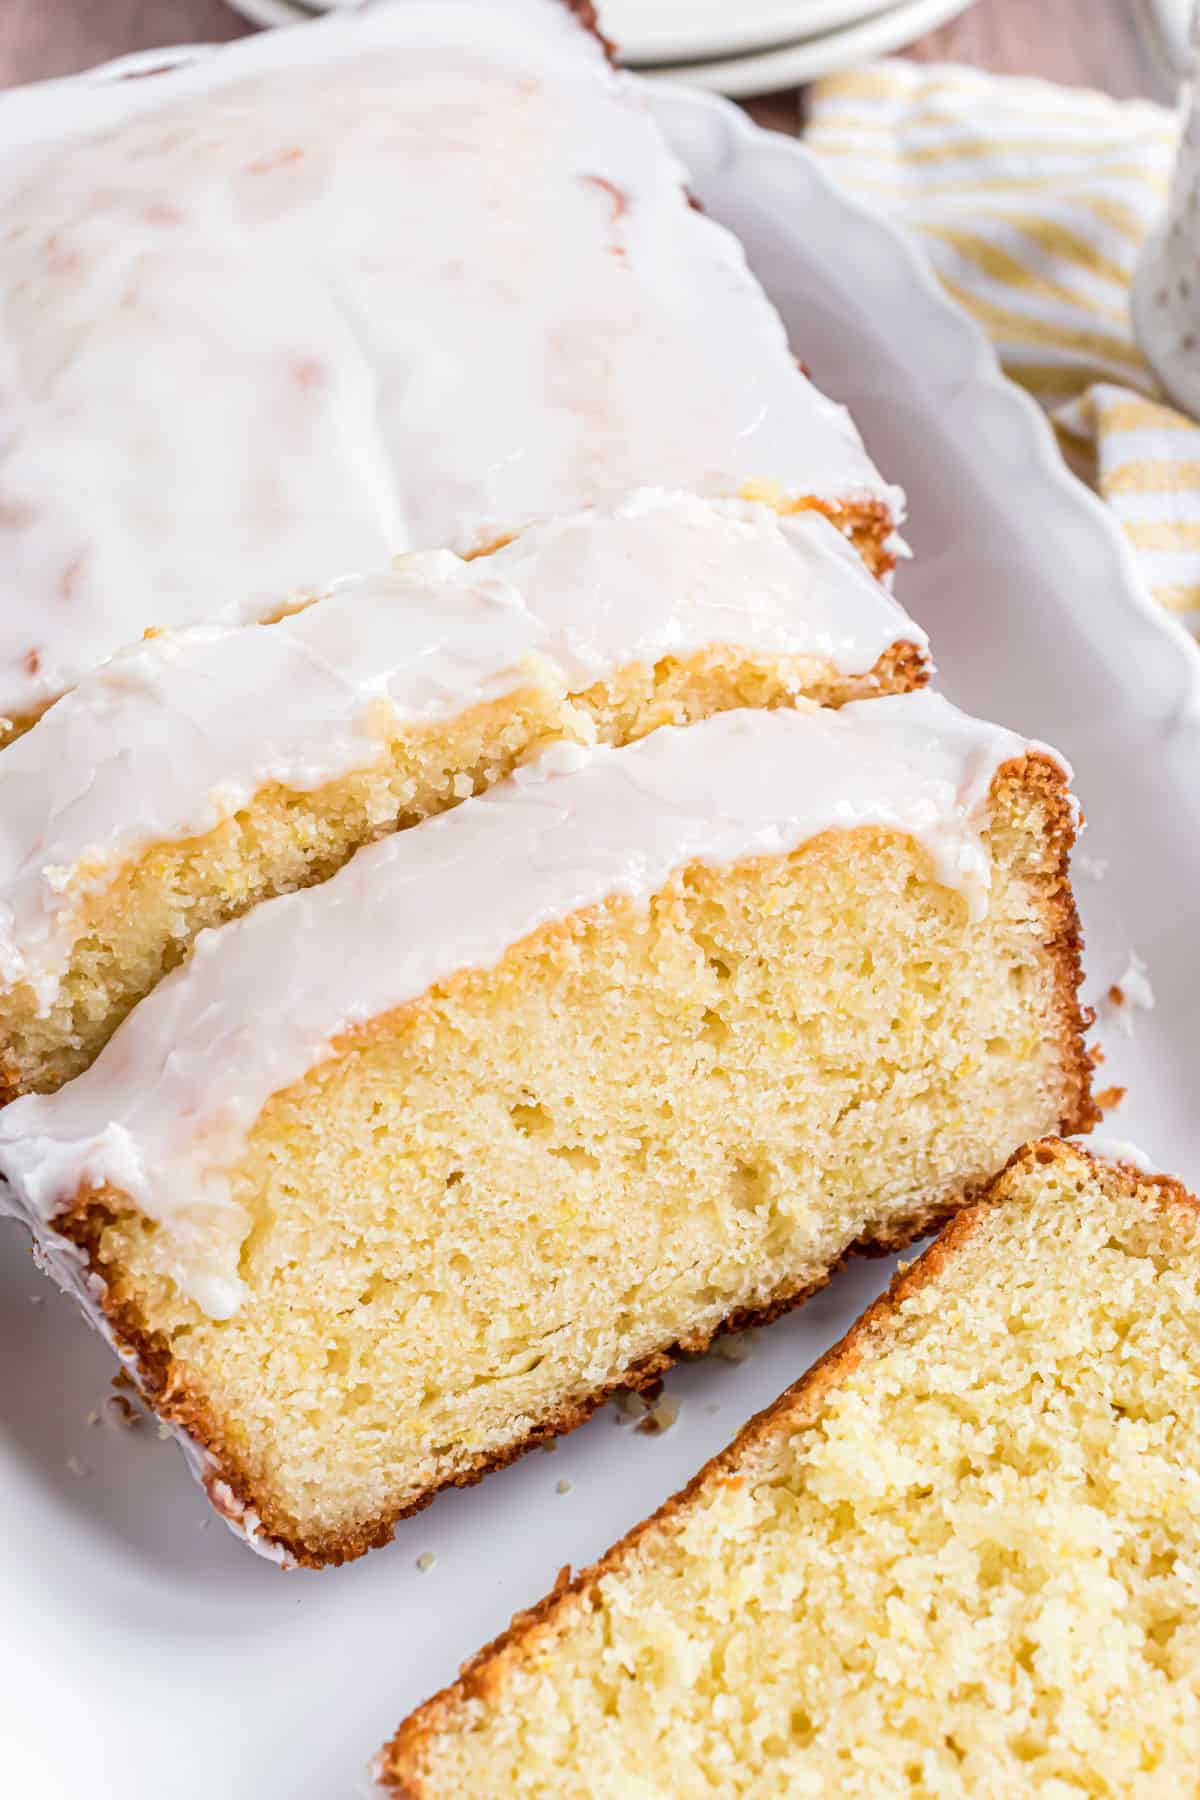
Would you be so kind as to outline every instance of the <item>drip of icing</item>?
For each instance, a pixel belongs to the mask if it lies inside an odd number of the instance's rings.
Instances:
[[[268,626],[203,627],[151,637],[93,671],[0,755],[0,984],[30,983],[48,1009],[79,930],[82,904],[150,844],[200,835],[236,813],[268,782],[304,792],[378,761],[386,752],[377,709],[385,701],[389,724],[437,720],[539,680],[565,695],[627,666],[729,643],[772,655],[813,658],[848,676],[865,673],[898,640],[926,648],[925,636],[877,584],[836,529],[815,512],[782,518],[763,506],[643,490],[605,514],[590,512],[536,526],[490,556],[466,562],[446,551],[412,554],[376,576],[348,579],[317,604]]]
[[[213,1316],[229,1316],[239,1304],[238,1254],[248,1224],[231,1191],[230,1175],[263,1104],[330,1055],[340,1034],[406,1002],[463,969],[493,967],[509,947],[541,927],[618,895],[645,903],[680,866],[786,853],[821,832],[874,825],[908,833],[927,850],[937,879],[962,891],[975,917],[985,910],[991,870],[981,837],[996,769],[1035,746],[1007,731],[969,719],[938,695],[926,692],[851,704],[839,712],[735,711],[683,730],[666,728],[622,751],[562,744],[490,793],[363,850],[326,884],[268,902],[221,930],[201,933],[194,952],[125,1021],[91,1069],[54,1095],[19,1098],[0,1113],[0,1166],[25,1217],[44,1228],[86,1188],[111,1183],[169,1229],[180,1284]]]
[[[0,712],[30,713],[149,627],[259,617],[289,591],[306,595],[412,548],[483,549],[534,519],[572,512],[652,482],[719,496],[768,480],[787,496],[874,503],[895,521],[903,497],[879,479],[845,410],[824,398],[793,363],[781,324],[731,235],[685,202],[683,168],[660,137],[636,84],[609,68],[600,46],[557,0],[410,0],[247,40],[145,81],[49,83],[0,96],[0,389],[0,577],[15,601],[0,611]]]

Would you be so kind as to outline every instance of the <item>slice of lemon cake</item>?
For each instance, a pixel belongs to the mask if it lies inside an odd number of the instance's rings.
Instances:
[[[684,169],[659,134],[639,86],[609,65],[602,43],[561,0],[408,0],[210,50],[145,80],[46,83],[0,96],[0,362],[4,383],[0,513],[0,713],[21,728],[84,672],[151,627],[255,617],[412,548],[486,549],[533,519],[570,513],[651,483],[727,497],[756,482],[781,505],[825,508],[877,568],[886,566],[902,496],[878,477],[846,412],[823,397],[794,363],[780,322],[731,235],[687,203]]]
[[[911,687],[927,676],[925,641],[829,522],[812,511],[783,518],[764,506],[643,490],[613,508],[535,526],[493,554],[466,561],[448,552],[412,553],[378,576],[348,580],[326,598],[273,624],[197,628],[156,635],[86,676],[26,734],[0,751],[0,1097],[53,1088],[88,1065],[133,1003],[184,955],[199,931],[235,917],[263,898],[325,879],[361,844],[441,810],[506,775],[539,745],[556,738],[624,743],[665,722],[683,723],[736,706],[834,702]]]
[[[1021,1151],[979,1204],[962,1213],[840,1343],[675,1498],[575,1582],[528,1613],[404,1724],[377,1764],[381,1785],[407,1800],[469,1800],[469,1796],[700,1795],[891,1797],[921,1795],[1174,1797],[1195,1794],[1200,1757],[1200,1204],[1175,1181],[1106,1163],[1052,1139]]]
[[[616,1386],[652,1381],[679,1347],[701,1348],[723,1324],[769,1318],[820,1286],[850,1249],[898,1247],[956,1207],[1028,1136],[1091,1122],[1078,1001],[1077,923],[1065,869],[1076,817],[1064,769],[1049,751],[972,720],[927,691],[822,710],[735,711],[619,749],[561,744],[490,792],[361,851],[325,884],[273,900],[198,940],[191,957],[136,1007],[89,1070],[53,1094],[22,1097],[0,1112],[0,1169],[47,1262],[91,1305],[162,1417],[194,1441],[216,1502],[260,1546],[307,1565],[347,1559],[388,1538],[395,1519],[580,1421]]]

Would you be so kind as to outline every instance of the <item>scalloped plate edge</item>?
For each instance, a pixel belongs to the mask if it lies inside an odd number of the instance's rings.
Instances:
[[[638,78],[657,106],[668,111],[684,106],[712,114],[742,151],[800,162],[831,204],[854,215],[860,227],[884,241],[927,313],[937,315],[937,328],[962,345],[973,388],[999,404],[1015,438],[1023,441],[1055,498],[1087,517],[1105,542],[1119,570],[1121,589],[1132,612],[1171,645],[1187,669],[1191,703],[1200,728],[1200,646],[1187,630],[1153,599],[1120,524],[1108,506],[1070,470],[1062,456],[1049,420],[1031,396],[1004,374],[994,347],[979,324],[941,288],[933,269],[903,233],[883,215],[840,186],[801,142],[758,126],[736,104],[719,96],[645,78]]]

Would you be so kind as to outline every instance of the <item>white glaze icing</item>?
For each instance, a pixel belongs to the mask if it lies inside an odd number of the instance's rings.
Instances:
[[[200,933],[193,955],[130,1014],[91,1069],[54,1095],[19,1098],[0,1113],[0,1167],[27,1219],[44,1229],[81,1189],[110,1182],[168,1228],[180,1283],[214,1316],[229,1316],[240,1302],[236,1257],[247,1225],[228,1178],[265,1101],[329,1056],[338,1035],[409,1000],[462,969],[493,967],[510,946],[545,925],[619,894],[643,902],[678,868],[695,860],[716,865],[759,854],[783,854],[823,831],[876,824],[910,833],[929,852],[936,878],[963,891],[975,916],[985,909],[990,867],[981,835],[996,768],[1030,747],[1012,733],[969,719],[935,693],[856,702],[838,712],[736,711],[683,730],[666,728],[622,751],[562,744],[490,793],[364,850],[324,885],[270,901],[222,930]]]
[[[306,791],[379,760],[385,750],[377,703],[386,700],[396,721],[432,721],[539,680],[564,695],[628,665],[732,643],[770,654],[819,659],[845,675],[865,673],[897,641],[926,647],[926,638],[873,579],[837,529],[815,512],[781,518],[766,506],[642,490],[606,513],[589,512],[535,526],[493,555],[466,562],[448,552],[414,553],[376,576],[349,579],[314,606],[271,625],[196,627],[148,639],[86,675],[25,735],[0,752],[0,984],[31,982],[43,1007],[51,1005],[81,925],[81,904],[149,844],[201,834],[232,815],[269,781]]]
[[[478,549],[535,518],[568,513],[650,483],[724,495],[766,478],[789,494],[882,501],[898,518],[903,497],[880,481],[845,410],[825,399],[793,364],[780,320],[749,272],[737,240],[685,203],[682,167],[658,134],[634,81],[608,69],[600,47],[555,0],[408,0],[226,46],[185,69],[115,84],[53,83],[0,95],[0,583],[10,600],[0,614],[0,713],[33,710],[147,627],[259,616],[285,592],[309,593],[412,548]]]

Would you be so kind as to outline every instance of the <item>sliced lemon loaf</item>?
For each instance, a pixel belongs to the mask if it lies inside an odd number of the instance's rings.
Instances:
[[[895,605],[830,522],[812,511],[783,518],[765,506],[644,490],[613,507],[535,526],[493,554],[466,561],[449,552],[412,553],[376,576],[348,580],[315,604],[276,623],[163,632],[99,667],[0,754],[0,1097],[52,1088],[87,1066],[133,1003],[184,955],[200,930],[235,917],[263,898],[325,879],[361,844],[450,806],[506,775],[540,745],[557,738],[622,744],[665,722],[685,723],[735,706],[833,702],[912,687],[927,677],[925,636]]]
[[[687,203],[682,166],[658,132],[642,93],[563,0],[408,0],[219,48],[141,81],[53,82],[5,93],[0,104],[0,365],[4,372],[4,428],[0,449],[0,713],[19,729],[91,667],[152,627],[264,616],[293,590],[304,596],[410,548],[484,549],[536,518],[563,515],[651,483],[728,497],[757,482],[783,506],[824,507],[882,569],[902,499],[878,477],[846,412],[823,397],[794,363],[780,322],[731,235]]]
[[[725,1324],[767,1319],[817,1288],[851,1249],[899,1247],[962,1202],[1030,1135],[1089,1124],[1088,1063],[1080,1032],[1076,919],[1066,872],[1075,816],[1064,769],[1048,751],[966,717],[928,691],[820,710],[735,711],[619,749],[562,744],[490,792],[361,851],[326,884],[273,900],[198,940],[192,955],[132,1012],[90,1069],[53,1095],[18,1098],[0,1114],[0,1175],[50,1263],[111,1335],[160,1414],[189,1438],[214,1500],[260,1548],[307,1565],[346,1559],[389,1537],[395,1519],[582,1420],[613,1387],[652,1381],[680,1346],[699,1349]]]
[[[1048,1140],[1021,1151],[979,1204],[962,1213],[840,1343],[676,1497],[571,1585],[533,1609],[404,1724],[377,1764],[382,1786],[407,1800],[468,1800],[472,1796],[842,1796],[876,1800],[908,1795],[1177,1797],[1195,1794],[1200,1763],[1200,1204],[1179,1185]]]

